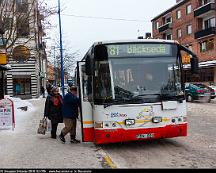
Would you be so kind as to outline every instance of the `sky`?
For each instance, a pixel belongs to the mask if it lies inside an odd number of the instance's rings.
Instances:
[[[62,21],[63,43],[63,49],[72,53],[78,51],[80,56],[77,56],[77,60],[80,60],[85,54],[93,43],[98,41],[111,40],[116,40],[135,39],[139,36],[145,36],[145,32],[151,32],[152,28],[151,20],[155,17],[169,8],[175,4],[177,0],[61,0],[61,6],[62,10],[61,14]],[[53,40],[58,37],[59,33],[58,22],[58,14],[49,18],[50,22],[55,26],[50,29],[46,31],[47,35],[47,44],[48,50],[53,44]],[[58,1],[59,0],[44,0],[51,6],[56,6]]]

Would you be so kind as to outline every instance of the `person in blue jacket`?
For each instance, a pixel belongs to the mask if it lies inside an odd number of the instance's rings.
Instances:
[[[63,121],[65,125],[65,126],[62,130],[60,135],[59,136],[60,140],[64,143],[65,143],[65,134],[66,136],[69,132],[70,133],[71,141],[69,142],[74,143],[79,143],[80,141],[76,139],[76,126],[78,115],[78,109],[80,106],[80,100],[77,96],[77,87],[75,86],[71,86],[69,91],[65,96],[63,100],[63,109],[62,114],[63,112]]]

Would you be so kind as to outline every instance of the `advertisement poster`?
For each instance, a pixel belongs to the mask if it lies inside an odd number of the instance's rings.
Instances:
[[[14,111],[13,102],[9,99],[4,99],[0,100],[0,130],[7,129],[14,129]]]

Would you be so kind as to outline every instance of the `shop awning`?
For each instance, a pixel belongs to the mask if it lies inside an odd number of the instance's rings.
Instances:
[[[12,69],[10,65],[0,65],[0,70],[2,71],[11,70]]]
[[[199,65],[200,68],[209,67],[216,67],[216,60],[214,60],[210,61],[200,62]],[[189,64],[187,64],[182,66],[184,67],[182,68],[186,69],[191,68],[191,65]]]

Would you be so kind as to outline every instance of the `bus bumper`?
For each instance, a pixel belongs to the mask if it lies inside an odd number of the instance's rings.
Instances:
[[[116,143],[121,142],[136,141],[149,140],[163,138],[171,138],[181,136],[187,136],[187,123],[183,124],[171,125],[168,125],[164,127],[157,128],[139,129],[127,129],[129,130],[121,129],[111,129],[101,130],[95,129],[95,144],[99,144]]]

